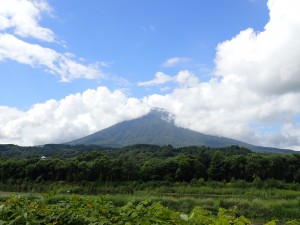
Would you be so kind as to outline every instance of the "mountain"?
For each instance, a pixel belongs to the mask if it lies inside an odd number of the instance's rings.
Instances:
[[[176,126],[172,117],[169,113],[158,109],[154,109],[148,114],[139,118],[119,123],[82,138],[72,141],[66,144],[77,145],[83,144],[86,145],[95,145],[111,147],[122,147],[136,144],[140,144],[169,145],[169,144],[175,147],[194,146],[223,147],[234,145],[237,145],[248,148],[252,150],[278,152],[294,151],[281,149],[262,147],[252,145],[228,138],[209,135]]]

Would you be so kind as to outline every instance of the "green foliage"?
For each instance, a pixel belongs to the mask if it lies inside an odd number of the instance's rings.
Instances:
[[[300,182],[300,154],[265,154],[253,153],[247,149],[236,146],[214,149],[206,147],[186,147],[177,149],[170,146],[143,145],[141,144],[118,149],[105,149],[95,146],[46,145],[42,147],[21,147],[13,145],[0,145],[0,180],[4,183],[12,183],[28,181],[29,182],[59,181],[78,182],[84,181],[103,182],[114,181],[118,182],[123,181],[143,181],[196,182],[197,180],[232,181],[246,180],[259,188],[285,188],[284,182],[295,183]],[[39,158],[43,155],[47,156],[46,161]]]
[[[84,198],[76,196],[60,201],[54,204],[50,203],[47,198],[28,199],[23,197],[12,196],[0,205],[0,225],[11,225],[15,224],[22,225],[50,225],[71,224],[69,225],[97,224],[101,225],[110,224],[142,225],[163,224],[202,225],[251,225],[251,221],[243,216],[237,216],[235,210],[228,210],[220,208],[217,215],[201,207],[197,206],[188,214],[179,213],[161,205],[160,203],[146,200],[138,203],[133,202],[129,202],[124,206],[120,207],[116,206],[111,202],[99,197],[95,198]],[[299,221],[293,220],[285,224],[294,225],[299,224]],[[265,224],[267,225],[276,225],[278,221],[273,220]]]
[[[183,214],[171,210],[163,206],[159,202],[144,201],[137,204],[130,202],[121,207],[117,207],[110,202],[102,198],[81,198],[77,196],[73,196],[72,198],[60,201],[58,203],[52,204],[47,201],[47,198],[31,200],[21,197],[12,196],[0,205],[0,224],[6,225],[11,224],[25,225],[44,224],[72,224],[76,225],[91,224],[139,224],[143,225],[152,224],[189,224],[193,225],[200,224],[231,225],[229,224],[244,225],[251,224],[251,221],[242,216],[238,217],[233,210],[226,210],[221,208],[217,216],[215,216],[210,212],[198,206],[194,208],[192,212],[188,214]],[[298,221],[291,221],[286,224],[294,224]],[[270,221],[269,225],[274,224]]]

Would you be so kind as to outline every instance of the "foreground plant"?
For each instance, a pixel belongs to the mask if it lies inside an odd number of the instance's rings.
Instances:
[[[68,224],[79,225],[91,224],[96,225],[117,224],[134,225],[170,224],[195,225],[251,225],[251,221],[243,216],[238,216],[234,209],[228,210],[220,208],[217,215],[203,208],[198,206],[193,209],[191,213],[185,214],[173,211],[157,202],[145,201],[138,203],[130,202],[120,208],[114,205],[109,201],[102,197],[92,198],[86,198],[75,196],[68,199],[61,200],[53,203],[49,197],[32,199],[21,197],[12,196],[4,202],[0,204],[0,225],[11,225],[15,224],[22,225],[60,225],[64,225]],[[296,220],[285,223],[288,225],[296,225],[300,223]],[[267,225],[275,225],[279,222],[275,220],[267,223]]]

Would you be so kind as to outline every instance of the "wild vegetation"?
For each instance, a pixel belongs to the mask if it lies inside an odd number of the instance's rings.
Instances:
[[[195,210],[203,216],[209,215],[212,220],[211,224],[223,224],[218,222],[219,208],[227,208],[224,212],[234,214],[229,224],[250,224],[250,222],[238,221],[241,214],[256,222],[264,222],[276,219],[282,222],[293,221],[289,224],[297,224],[300,219],[300,154],[255,153],[243,148],[236,146],[215,149],[204,147],[196,147],[174,148],[172,146],[138,145],[117,149],[109,149],[92,146],[49,145],[42,147],[29,148],[3,144],[0,148],[0,190],[8,192],[27,192],[34,199],[20,198],[7,198],[8,193],[2,193],[2,204],[0,212],[0,224],[7,224],[3,221],[12,221],[14,213],[20,213],[18,225],[30,221],[28,224],[44,224],[40,221],[46,221],[53,224],[67,224],[66,220],[71,221],[75,218],[83,218],[80,214],[91,215],[80,223],[76,220],[73,224],[109,224],[112,220],[112,214],[121,219],[118,223],[139,224],[131,218],[126,218],[140,213],[135,211],[139,204],[143,205],[143,210],[149,210],[149,216],[160,217],[150,210],[161,210],[167,214],[161,216],[167,220],[158,224],[200,224],[189,219]],[[98,200],[111,205],[114,212],[100,219]],[[80,213],[72,208],[76,197],[70,197],[75,194],[99,196],[78,198]],[[38,215],[33,215],[29,207],[31,201],[41,204],[42,212],[34,211]],[[60,218],[62,205],[71,208],[69,212],[63,213],[62,219],[53,220],[54,215]],[[40,193],[52,193],[52,198],[44,198]],[[85,209],[88,201],[97,208],[92,209]],[[85,210],[92,210],[92,214],[84,213]],[[46,160],[41,159],[42,154],[47,156]],[[10,207],[12,202],[18,206]],[[49,218],[48,212],[52,214],[53,218]],[[29,212],[33,216],[29,220]],[[39,221],[35,216],[43,218]],[[127,215],[123,210],[128,210]],[[35,219],[40,222],[34,223]]]
[[[265,222],[270,220],[277,219],[284,222],[289,220],[296,219],[300,220],[300,197],[299,184],[289,184],[282,182],[281,188],[273,188],[272,180],[268,181],[264,181],[257,179],[252,182],[236,181],[234,183],[228,182],[207,181],[201,180],[194,180],[190,183],[180,182],[175,183],[154,181],[148,182],[83,182],[79,183],[59,182],[39,182],[16,184],[1,184],[1,189],[7,191],[12,190],[22,192],[26,191],[26,196],[36,197],[42,195],[38,193],[50,193],[54,202],[68,200],[73,194],[96,196],[105,196],[105,199],[113,202],[116,206],[121,207],[125,205],[129,202],[141,202],[147,200],[154,202],[159,202],[164,206],[172,210],[187,213],[193,210],[194,207],[200,206],[216,214],[219,208],[234,209],[239,215],[243,215],[252,220],[258,222]],[[13,193],[2,192],[3,199]],[[291,188],[296,190],[288,189]]]
[[[0,203],[0,224],[52,224],[72,224],[76,225],[91,224],[139,224],[143,225],[152,224],[181,224],[202,225],[213,224],[217,225],[222,224],[231,224],[242,225],[253,224],[250,220],[243,216],[238,215],[235,209],[227,210],[223,208],[219,208],[218,212],[215,214],[199,206],[194,207],[191,212],[187,213],[178,212],[170,209],[157,202],[147,200],[139,202],[129,202],[122,206],[118,206],[104,197],[83,197],[75,196],[68,198],[57,200],[45,195],[41,198],[28,198],[17,196],[13,196]],[[295,225],[300,223],[296,220],[290,220],[284,224]],[[277,224],[278,220],[273,220],[265,224],[271,225]]]

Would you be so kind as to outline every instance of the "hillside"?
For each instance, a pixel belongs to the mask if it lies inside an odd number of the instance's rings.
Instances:
[[[233,145],[241,145],[242,142],[226,138],[207,135],[194,131],[176,126],[173,121],[166,112],[156,110],[152,110],[149,114],[139,118],[122,122],[110,127],[90,135],[68,143],[74,145],[82,144],[87,145],[95,145],[115,147],[122,147],[137,144],[169,145],[169,144],[175,147],[192,146],[198,146],[221,147]]]
[[[224,147],[233,145],[237,145],[254,150],[261,151],[284,152],[291,151],[289,150],[255,146],[236,140],[224,137],[213,136],[176,126],[169,113],[164,111],[155,109],[148,114],[139,118],[119,123],[82,138],[66,143],[73,145],[95,145],[111,147],[122,147],[137,144],[151,144],[163,146],[164,145],[171,145],[175,147],[194,146],[206,146],[215,148],[218,147]]]

